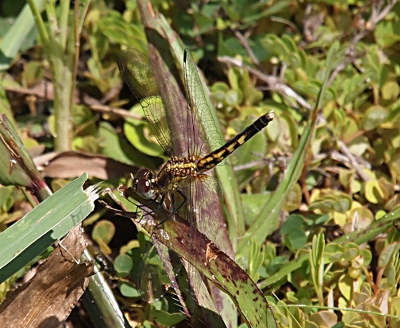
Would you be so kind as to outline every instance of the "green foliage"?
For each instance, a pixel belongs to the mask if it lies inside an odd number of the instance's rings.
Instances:
[[[396,327],[400,325],[399,258],[400,233],[396,228],[399,219],[400,143],[399,61],[400,5],[394,2],[321,1],[317,2],[274,1],[154,1],[152,5],[159,28],[152,30],[152,45],[159,48],[164,58],[171,59],[165,73],[176,78],[181,70],[180,37],[203,69],[225,140],[235,136],[262,114],[274,109],[275,119],[268,127],[233,154],[230,162],[237,170],[218,172],[229,234],[235,252],[234,259],[262,289],[273,309],[280,327]],[[1,52],[0,113],[6,113],[15,122],[22,140],[29,150],[68,149],[112,159],[132,166],[132,173],[141,167],[156,169],[166,156],[149,130],[140,107],[124,86],[116,62],[123,49],[132,48],[147,53],[147,36],[136,1],[130,0],[122,8],[111,2],[96,2],[80,8],[78,31],[80,43],[79,57],[75,57],[75,43],[65,26],[72,26],[73,11],[54,2],[46,4],[46,15],[41,14],[41,3],[37,2],[38,27],[33,27],[33,19],[26,8],[17,15],[11,7],[7,10],[16,20],[12,27],[5,16],[0,18]],[[142,264],[138,261],[148,249],[148,240],[131,228],[120,227],[124,219],[102,214],[90,221],[91,236],[102,252],[112,257],[123,308],[135,308],[139,324],[145,327],[172,326],[185,319],[170,293],[149,305],[142,301],[136,278]],[[0,230],[4,230],[23,215],[28,201],[15,186],[0,186]],[[164,286],[170,286],[159,257],[155,251],[148,259],[156,269],[147,275],[160,274]],[[1,175],[8,182],[14,169],[8,158],[3,157]],[[113,195],[131,211],[137,209],[115,191]],[[54,187],[66,184],[62,174],[48,182]],[[126,176],[106,182],[113,187],[126,180]],[[70,171],[74,163],[64,163],[59,172]],[[1,285],[2,290],[9,291],[15,278]],[[60,147],[59,138],[70,141],[67,148]],[[98,163],[90,160],[84,171]],[[26,173],[15,170],[19,174],[26,183]],[[57,91],[66,99],[65,104],[57,96]],[[76,66],[72,65],[74,58],[80,58]],[[379,19],[373,14],[377,12],[384,14]],[[14,185],[29,185],[18,180]],[[69,119],[59,114],[70,113]],[[235,313],[230,320],[236,324]],[[125,228],[129,233],[121,238]],[[70,129],[59,129],[68,124]]]

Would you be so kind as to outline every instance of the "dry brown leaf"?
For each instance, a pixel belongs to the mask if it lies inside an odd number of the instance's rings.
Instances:
[[[53,328],[61,326],[67,318],[86,288],[88,283],[88,277],[93,274],[93,263],[87,262],[77,264],[75,259],[79,259],[86,246],[80,226],[72,230],[62,242],[62,244],[57,246],[54,251],[44,264],[40,265],[35,276],[31,280],[8,296],[4,303],[0,307],[0,327],[17,328],[25,327],[26,328]]]
[[[135,174],[137,168],[100,155],[95,155],[77,152],[70,151],[56,154],[52,158],[46,153],[45,162],[40,163],[40,159],[35,158],[35,163],[44,177],[59,178],[75,178],[85,172],[91,177],[95,177],[104,180],[115,178],[119,178],[123,176],[129,176],[130,173]]]

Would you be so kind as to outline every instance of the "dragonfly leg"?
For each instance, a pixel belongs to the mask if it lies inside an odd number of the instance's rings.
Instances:
[[[157,226],[161,225],[162,224],[172,217],[174,214],[178,212],[187,201],[187,197],[179,190],[176,190],[183,199],[183,202],[177,207],[176,208],[175,195],[174,193],[171,193],[170,198],[171,208],[167,208],[167,210],[171,210],[171,214],[160,222]],[[164,203],[166,194],[164,194],[160,202],[160,205]]]
[[[180,210],[187,201],[187,197],[179,190],[176,191],[180,194],[179,195],[183,198],[183,201],[176,210],[176,212]]]

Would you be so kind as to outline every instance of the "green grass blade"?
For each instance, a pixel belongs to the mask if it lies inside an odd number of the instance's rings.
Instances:
[[[298,179],[303,168],[308,148],[311,142],[318,113],[322,106],[323,97],[330,73],[330,69],[331,65],[329,64],[326,73],[324,81],[321,86],[316,105],[310,115],[310,120],[303,133],[298,146],[286,171],[284,178],[263,209],[253,225],[249,229],[246,237],[241,240],[238,250],[241,251],[248,243],[248,238],[252,238],[256,242],[260,244],[278,227],[280,211],[286,199],[286,197]],[[330,48],[330,53],[326,62],[331,63],[331,58],[337,50],[338,43]]]
[[[86,173],[58,191],[40,204],[17,222],[0,234],[0,283],[5,280],[24,266],[37,256],[41,254],[45,249],[64,236],[74,227],[80,223],[91,213],[94,208],[94,202],[98,197],[96,187],[90,187],[84,192],[82,187],[87,178]]]
[[[0,71],[8,69],[21,48],[25,46],[25,40],[28,35],[31,31],[35,24],[34,19],[28,4],[26,4],[11,28],[7,32],[2,41],[0,47]],[[37,8],[41,11],[44,4],[44,0],[37,0],[35,1]]]
[[[18,134],[6,115],[0,113],[0,152],[3,156],[0,156],[0,183],[3,185],[11,185],[25,187],[32,191],[37,196],[39,200],[43,200],[49,196],[51,192],[40,173],[39,173],[28,152]]]

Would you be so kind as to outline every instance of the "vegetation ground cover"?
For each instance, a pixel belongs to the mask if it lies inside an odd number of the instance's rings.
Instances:
[[[192,53],[203,73],[224,139],[234,136],[261,114],[274,109],[275,121],[231,158],[233,185],[219,172],[227,230],[235,251],[234,260],[258,285],[274,310],[279,327],[396,327],[400,325],[399,196],[400,162],[399,45],[400,7],[397,1],[346,2],[332,1],[231,1],[167,1],[151,1],[152,8],[167,39],[151,42],[165,51],[177,55],[167,73],[176,74],[182,62],[181,50],[184,46]],[[106,179],[105,186],[114,187],[128,183],[130,173],[142,167],[157,168],[165,159],[163,152],[149,132],[141,110],[123,84],[116,60],[125,48],[134,48],[146,53],[149,35],[140,12],[140,1],[53,2],[28,1],[30,8],[22,1],[4,1],[1,10],[1,111],[12,121],[25,145],[40,167],[53,192],[87,171],[93,184]],[[122,277],[121,256],[133,258],[147,247],[145,238],[130,221],[117,217],[100,206],[84,223],[86,232],[120,271],[120,277],[111,276],[110,283],[131,325],[158,326],[177,326],[185,317],[171,294],[153,304],[144,303],[127,277]],[[3,231],[31,208],[26,195],[16,186],[1,186],[0,226]],[[294,157],[315,108],[320,112],[309,144],[301,153],[303,157]],[[298,159],[301,169],[294,184],[284,184],[292,158]],[[2,299],[18,284],[29,267],[2,284]],[[88,319],[80,316],[77,306],[70,319],[73,324]],[[42,155],[55,151],[62,152],[48,163]],[[317,109],[318,95],[327,76],[326,88],[320,99],[323,105]],[[43,25],[24,15],[31,12],[43,18]],[[281,201],[271,205],[268,201],[283,189]],[[235,315],[232,322],[244,324],[243,318]],[[1,175],[11,175],[8,162]]]

